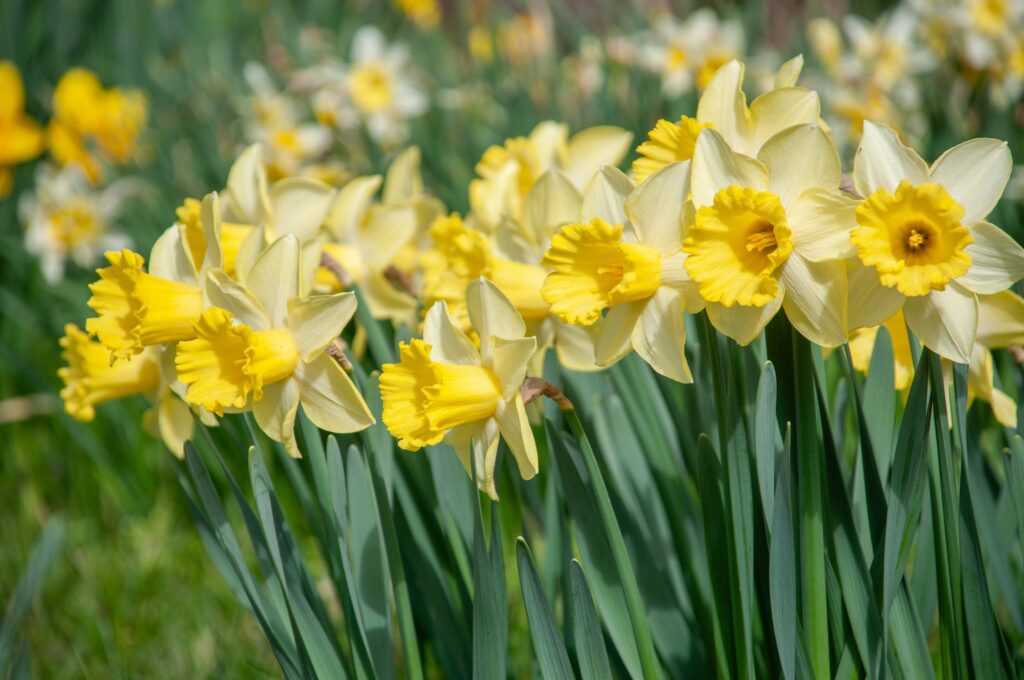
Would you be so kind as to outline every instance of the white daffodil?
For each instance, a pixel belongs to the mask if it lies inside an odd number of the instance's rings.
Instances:
[[[693,162],[692,198],[696,213],[682,249],[688,254],[684,265],[707,304],[708,318],[717,329],[743,345],[751,342],[781,307],[794,327],[807,338],[821,346],[836,346],[847,341],[847,286],[844,259],[852,254],[849,238],[857,202],[839,191],[841,175],[839,157],[828,135],[816,125],[798,125],[777,134],[762,146],[756,160],[734,152],[717,130],[705,130],[698,139]]]
[[[684,311],[697,312],[704,305],[685,269],[682,249],[687,224],[692,218],[686,200],[691,188],[691,169],[689,161],[667,165],[634,190],[631,180],[618,171],[607,167],[595,179],[585,196],[582,213],[590,221],[565,225],[553,238],[543,263],[554,270],[546,280],[541,293],[551,305],[551,313],[571,324],[586,326],[601,322],[596,338],[595,355],[597,366],[608,366],[634,350],[659,373],[680,382],[693,382],[685,354]]]
[[[195,324],[195,338],[178,343],[175,360],[179,379],[186,387],[185,400],[218,414],[230,411],[253,411],[257,424],[269,437],[283,444],[290,456],[300,456],[293,430],[299,403],[312,422],[325,431],[345,433],[361,430],[373,423],[373,418],[351,379],[326,351],[354,314],[356,302],[351,292],[303,297],[300,276],[300,242],[294,234],[286,234],[273,243],[254,263],[244,286],[218,270],[208,273],[207,293],[212,304]]]
[[[60,169],[42,164],[37,171],[35,194],[25,194],[19,205],[20,216],[26,228],[25,245],[27,251],[38,258],[42,274],[49,283],[54,284],[63,280],[66,264],[69,259],[81,268],[92,267],[104,251],[125,248],[131,243],[129,237],[111,230],[125,198],[139,191],[140,181],[124,179],[113,183],[101,191],[95,190],[77,165],[67,165]]]
[[[851,329],[877,325],[902,308],[910,329],[930,348],[949,360],[968,363],[978,323],[978,294],[1000,293],[1024,276],[1024,250],[1002,230],[984,220],[1000,198],[1010,176],[1012,162],[1007,143],[991,139],[974,139],[946,151],[930,168],[915,151],[903,145],[891,129],[867,122],[854,165],[854,179],[858,192],[867,198],[857,209],[857,226],[850,235],[858,259],[849,271],[850,292],[849,321]]]
[[[477,279],[467,289],[468,313],[474,330],[480,339],[479,349],[452,321],[443,302],[435,304],[427,313],[423,339],[401,344],[399,364],[384,364],[380,380],[384,423],[403,449],[412,451],[444,441],[452,445],[470,476],[475,478],[480,489],[497,501],[494,477],[499,438],[504,438],[524,479],[532,478],[538,471],[537,450],[520,391],[537,341],[532,337],[524,337],[526,326],[514,307],[498,288],[485,279]]]

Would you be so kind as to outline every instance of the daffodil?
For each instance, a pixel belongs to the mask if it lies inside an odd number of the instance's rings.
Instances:
[[[794,327],[803,335],[821,346],[836,346],[845,342],[847,335],[847,281],[843,259],[854,253],[848,239],[858,202],[838,191],[841,175],[838,155],[828,135],[816,125],[796,125],[778,134],[763,144],[756,160],[734,152],[717,130],[706,130],[699,137],[693,163],[692,199],[697,213],[684,241],[685,266],[707,304],[708,318],[717,329],[743,345],[751,342],[781,307]]]
[[[997,227],[984,220],[1001,196],[1013,166],[1006,143],[989,139],[970,140],[947,151],[929,168],[916,152],[902,144],[890,128],[867,122],[854,167],[854,179],[858,192],[866,198],[856,211],[857,226],[850,235],[860,266],[850,267],[850,328],[876,326],[902,308],[909,327],[927,346],[949,360],[968,363],[979,317],[977,295],[999,293],[1024,276],[1024,249]]]
[[[638,183],[669,163],[692,160],[697,138],[704,129],[715,128],[734,151],[750,156],[756,156],[762,145],[775,134],[793,125],[818,123],[821,105],[815,92],[794,86],[803,65],[802,57],[796,57],[783,65],[776,77],[774,89],[756,98],[748,107],[743,87],[745,65],[735,59],[721,67],[710,81],[700,99],[695,117],[682,116],[677,123],[660,119],[637,150],[639,156],[632,165]]]
[[[631,133],[615,126],[599,126],[586,129],[569,138],[567,124],[545,121],[536,126],[527,137],[510,138],[502,145],[491,146],[485,152],[476,167],[477,178],[470,182],[469,195],[472,218],[483,230],[490,232],[497,228],[503,217],[518,221],[522,218],[523,202],[534,184],[544,172],[552,168],[560,169],[580,192],[603,165],[618,165],[625,155],[632,139]]]
[[[11,190],[13,182],[11,167],[29,161],[42,153],[44,146],[44,135],[39,123],[25,113],[25,95],[22,81],[17,67],[11,61],[0,61],[0,197],[7,195]]]
[[[373,418],[355,385],[325,349],[337,338],[354,313],[356,302],[352,293],[301,297],[300,264],[300,241],[290,233],[275,241],[254,263],[244,286],[218,270],[208,273],[207,293],[213,306],[203,312],[194,325],[195,338],[177,343],[175,362],[179,379],[186,387],[185,400],[219,415],[231,411],[252,410],[258,425],[270,438],[281,443],[291,456],[301,456],[293,431],[299,402],[312,422],[322,429],[342,433],[358,431],[373,423]]]
[[[121,211],[124,200],[138,191],[139,183],[132,179],[119,180],[99,191],[93,188],[78,166],[73,165],[58,169],[48,164],[38,166],[34,192],[22,195],[19,205],[19,213],[25,228],[25,247],[29,253],[39,258],[40,268],[45,279],[52,284],[62,281],[68,260],[85,269],[94,266],[104,250],[124,248],[130,244],[128,237],[114,230],[114,224]]]
[[[565,225],[552,239],[543,263],[554,270],[545,280],[541,293],[551,305],[551,312],[567,323],[586,326],[602,321],[596,337],[595,359],[598,366],[608,366],[634,350],[658,372],[679,382],[693,382],[684,352],[685,344],[684,310],[697,311],[704,305],[685,269],[682,248],[687,222],[692,219],[685,202],[691,187],[691,169],[689,161],[667,165],[635,189],[623,174],[608,167],[595,179],[584,202],[584,214],[590,216],[590,221]]]
[[[438,25],[442,16],[441,9],[437,0],[395,0],[396,6],[410,19],[418,26],[422,28],[432,28]]]
[[[467,305],[472,327],[480,339],[479,349],[453,322],[444,303],[435,303],[427,314],[423,337],[400,346],[400,363],[384,365],[380,380],[384,423],[403,449],[413,451],[445,441],[454,447],[467,472],[484,492],[497,500],[494,476],[499,437],[504,438],[524,479],[532,478],[538,471],[537,450],[520,391],[537,342],[531,337],[525,337],[525,323],[506,296],[487,279],[477,279],[467,289]]]

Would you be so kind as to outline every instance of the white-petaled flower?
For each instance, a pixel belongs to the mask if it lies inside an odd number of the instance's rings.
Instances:
[[[43,164],[37,171],[35,194],[25,194],[19,205],[20,216],[26,228],[25,245],[27,251],[38,258],[43,276],[51,285],[63,279],[67,261],[71,261],[84,269],[93,266],[105,251],[127,247],[131,243],[129,237],[111,230],[126,197],[138,192],[140,185],[138,180],[122,179],[101,190],[95,190],[77,165],[67,165],[60,169]]]

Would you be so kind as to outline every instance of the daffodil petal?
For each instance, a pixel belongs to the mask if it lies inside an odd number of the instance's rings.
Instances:
[[[982,220],[989,214],[1001,197],[1011,175],[1013,164],[1008,144],[1004,141],[988,138],[978,138],[964,142],[946,151],[933,164],[930,172],[932,181],[943,185],[949,193],[964,209],[963,221],[967,223]]]
[[[276,182],[271,189],[270,196],[274,213],[276,235],[293,234],[302,242],[308,241],[317,235],[326,218],[337,192],[333,187],[319,180],[303,177],[289,177]]]
[[[691,167],[689,161],[670,163],[652,175],[628,196],[625,206],[625,213],[629,218],[640,242],[650,246],[663,255],[670,255],[681,250],[684,233],[684,217],[686,200],[690,190]]]
[[[942,291],[933,291],[924,296],[907,298],[903,313],[910,328],[925,345],[945,358],[960,363],[968,363],[972,346],[975,340],[978,317],[978,302],[974,294],[952,282]]]
[[[395,157],[389,166],[386,175],[382,200],[386,204],[396,204],[410,201],[419,196],[423,193],[423,183],[420,170],[421,154],[419,147],[411,146]]]
[[[536,181],[524,200],[523,209],[523,216],[530,240],[536,244],[545,244],[556,231],[564,224],[579,221],[582,197],[569,177],[556,169],[551,169],[545,173]]]
[[[535,337],[528,337],[508,340],[500,338],[489,339],[492,345],[492,369],[497,377],[501,387],[503,398],[508,399],[520,389],[525,378],[530,360],[536,350],[537,344]],[[482,338],[481,343],[489,341]]]
[[[681,294],[671,289],[662,288],[646,302],[632,333],[632,347],[656,372],[680,383],[692,383],[693,379],[685,354],[685,339],[686,335],[683,315],[684,307]]]
[[[371,208],[369,222],[359,235],[360,250],[363,255],[365,266],[371,269],[382,270],[393,261],[396,254],[415,236],[418,224],[416,210],[411,206],[392,206],[378,205]]]
[[[525,325],[519,313],[500,289],[487,279],[479,278],[467,285],[466,300],[468,316],[473,327],[482,339],[493,337],[508,339],[522,338],[525,333]],[[490,343],[481,342],[481,352],[485,360],[489,360]]]
[[[854,164],[854,180],[857,190],[861,196],[869,196],[876,190],[882,188],[894,194],[900,182],[905,179],[915,185],[929,182],[929,174],[927,165],[915,151],[901,143],[896,132],[889,127],[869,121],[865,121],[861,141],[856,153]]]
[[[601,367],[607,367],[622,359],[632,350],[632,335],[640,317],[643,312],[648,300],[641,300],[618,305],[610,309],[601,324],[595,347],[595,363]]]
[[[1024,249],[1011,237],[998,227],[986,222],[978,222],[968,227],[974,240],[965,249],[971,260],[970,269],[955,280],[967,289],[979,294],[994,294],[1007,289],[1024,276]]]
[[[212,306],[225,309],[241,322],[256,330],[264,330],[270,328],[270,321],[259,300],[243,285],[232,279],[221,270],[213,270],[207,274],[205,293]]]
[[[472,423],[454,428],[445,435],[445,442],[453,447],[471,478],[475,478],[479,489],[485,492],[493,500],[498,500],[494,478],[500,431],[496,420],[492,418],[481,424]]]
[[[838,191],[816,188],[805,191],[787,211],[787,219],[792,235],[795,250],[804,258],[815,262],[819,261],[851,258],[857,253],[850,239],[850,233],[856,224],[856,209],[860,202]]]
[[[769,190],[776,194],[787,212],[805,190],[817,188],[838,190],[841,177],[839,156],[830,138],[820,127],[813,125],[798,125],[787,129],[768,139],[758,154],[758,159],[767,167],[769,175]]]
[[[713,326],[721,332],[734,340],[741,346],[747,345],[754,340],[778,311],[782,304],[785,294],[784,288],[780,285],[779,294],[765,306],[760,307],[736,305],[727,307],[719,303],[709,303],[705,309]]]
[[[266,312],[272,327],[279,328],[284,326],[287,313],[287,301],[299,294],[299,269],[300,241],[295,235],[289,234],[276,240],[258,257],[246,278],[245,285],[261,303]]]
[[[339,240],[350,243],[357,239],[360,224],[363,216],[370,205],[374,196],[381,185],[382,178],[378,175],[353,178],[341,189],[334,200],[325,219],[325,223],[329,231]]]
[[[720,131],[729,144],[739,145],[751,136],[751,121],[742,87],[745,69],[743,63],[737,60],[733,60],[719,69],[709,82],[699,101],[697,111],[697,120],[702,123],[711,123]]]
[[[297,385],[305,413],[316,426],[328,432],[347,433],[363,430],[375,422],[362,396],[350,378],[334,359],[323,353],[309,362],[300,362],[296,368],[293,380]]]
[[[894,315],[903,305],[906,297],[895,288],[882,285],[876,270],[872,267],[862,266],[858,264],[849,264],[847,270],[848,292],[848,320],[849,330],[878,326]]]
[[[530,479],[536,475],[539,470],[538,456],[536,444],[525,409],[524,403],[521,395],[517,393],[513,398],[499,406],[496,416],[496,420],[501,434],[509,448],[516,462],[520,474],[524,480]]]
[[[447,305],[443,300],[433,303],[424,320],[423,336],[424,342],[431,347],[431,359],[437,362],[462,365],[478,365],[480,361],[480,356],[473,344],[453,322],[450,317]]]
[[[148,265],[149,273],[163,279],[191,284],[195,284],[195,272],[181,237],[181,232],[175,225],[167,229],[155,242],[149,256]]]
[[[204,197],[201,205],[200,218],[206,242],[206,250],[203,261],[194,264],[197,271],[207,271],[222,268],[223,264],[223,253],[221,245],[222,218],[220,197],[215,191]]]
[[[156,407],[157,424],[161,438],[168,450],[179,459],[184,458],[184,445],[185,441],[192,438],[194,429],[194,421],[191,410],[183,400],[169,390],[167,390],[160,399]]]
[[[253,411],[257,424],[269,438],[282,444],[289,455],[294,458],[302,458],[294,432],[294,428],[299,402],[299,388],[294,380],[289,379],[264,386],[262,399],[253,403]]]
[[[360,288],[372,316],[378,319],[390,319],[393,323],[410,325],[416,318],[417,300],[411,296],[397,288],[380,272],[369,272],[360,283]]]
[[[241,282],[245,282],[254,264],[264,250],[266,242],[266,230],[262,225],[251,230],[239,247],[235,263],[235,277]]]
[[[610,224],[624,224],[627,218],[624,208],[626,199],[634,188],[633,182],[623,172],[612,166],[605,166],[595,175],[586,188],[582,200],[581,220],[586,221],[596,218],[601,219]]]
[[[226,193],[230,199],[233,209],[231,217],[236,221],[256,225],[264,224],[271,214],[271,206],[268,191],[266,173],[263,167],[261,146],[254,144],[245,149],[229,170]]]
[[[329,295],[318,295],[301,298],[293,298],[288,301],[287,326],[303,361],[308,361],[325,350],[327,346],[339,336],[354,314],[357,304],[354,293],[338,293]]]
[[[978,295],[979,309],[976,342],[990,348],[999,348],[1015,345],[1024,344],[1024,299],[1009,290],[992,295]]]
[[[595,347],[597,336],[597,332],[601,326],[602,322],[587,327],[568,324],[552,318],[551,323],[554,329],[554,346],[560,364],[569,370],[583,372],[594,371],[600,369],[595,363]]]
[[[713,205],[715,195],[721,190],[735,185],[751,187],[760,190],[766,189],[768,185],[768,173],[764,165],[753,159],[734,152],[719,133],[713,129],[705,129],[700,134],[696,143],[692,165],[691,180],[692,198],[696,208]]]
[[[786,87],[770,91],[754,99],[750,106],[752,125],[752,147],[748,150],[753,156],[771,138],[788,128],[799,125],[814,124],[818,121],[820,114],[820,102],[816,92],[804,88]]]
[[[617,166],[629,150],[633,137],[632,133],[622,128],[613,126],[595,126],[583,130],[572,137],[568,143],[569,162],[565,173],[576,187],[582,188],[599,170],[602,166]]]
[[[812,262],[793,252],[787,260],[782,271],[782,280],[785,285],[786,294],[783,304],[787,317],[799,333],[813,342],[825,347],[835,347],[847,342],[847,284],[845,264],[839,260]]]
[[[783,88],[795,87],[801,73],[804,63],[803,55],[797,55],[784,63],[779,69],[774,80],[773,89],[777,90]]]

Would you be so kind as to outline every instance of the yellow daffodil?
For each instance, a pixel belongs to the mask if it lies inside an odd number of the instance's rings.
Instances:
[[[30,160],[42,153],[44,146],[44,137],[41,125],[25,113],[25,94],[20,74],[16,66],[10,61],[0,61],[0,197],[7,195],[11,190],[13,182],[11,167]]]
[[[883,323],[892,344],[894,359],[894,387],[901,392],[909,388],[913,378],[915,366],[905,319],[901,311]],[[855,330],[851,335],[849,345],[853,366],[860,372],[867,373],[880,326]]]
[[[537,343],[533,337],[524,337],[526,325],[510,301],[497,287],[485,279],[477,279],[467,289],[468,317],[480,341],[479,350],[453,322],[443,301],[433,305],[427,315],[422,340],[415,339],[400,346],[400,363],[384,365],[380,380],[384,423],[403,449],[413,451],[445,441],[453,446],[470,476],[475,478],[480,489],[497,500],[494,476],[499,437],[504,438],[524,479],[532,478],[538,471],[537,451],[520,390]]]
[[[470,203],[473,219],[487,232],[494,230],[503,218],[521,220],[524,199],[538,178],[548,169],[556,168],[562,171],[580,192],[603,165],[618,165],[627,152],[633,135],[619,127],[599,126],[586,129],[569,138],[567,124],[545,121],[536,126],[529,136],[507,139],[503,145],[489,147],[475,168],[478,177],[470,182]]]
[[[890,128],[867,122],[855,163],[854,178],[858,192],[867,198],[857,209],[857,226],[850,235],[860,265],[850,268],[850,329],[877,325],[902,308],[909,326],[924,344],[949,360],[968,363],[977,327],[979,294],[993,294],[1003,291],[1024,276],[1024,249],[997,227],[984,220],[1000,197],[1011,173],[1012,163],[1006,143],[989,139],[971,140],[947,151],[929,168],[916,152],[902,144]]]
[[[689,162],[669,164],[635,189],[623,174],[607,167],[594,181],[585,200],[584,214],[592,217],[589,222],[565,225],[553,238],[543,262],[554,270],[545,281],[541,293],[552,306],[551,312],[567,323],[589,326],[601,320],[603,311],[608,310],[596,337],[595,354],[597,366],[607,366],[624,357],[632,348],[660,374],[681,382],[693,382],[684,353],[685,343],[684,310],[699,311],[703,304],[684,267],[685,254],[681,250],[689,216],[686,201],[691,185]]]
[[[441,9],[437,0],[395,0],[395,4],[402,12],[418,26],[422,28],[432,28],[438,25],[441,19],[442,15]]]
[[[841,175],[838,155],[828,135],[816,125],[797,125],[780,133],[763,144],[756,160],[736,153],[716,130],[705,130],[698,140],[693,163],[692,199],[697,212],[682,249],[688,254],[684,265],[707,304],[708,317],[718,330],[744,345],[751,342],[781,307],[800,334],[823,346],[836,346],[846,341],[847,282],[843,259],[853,254],[849,241],[857,202],[839,191]]]
[[[793,125],[818,123],[821,105],[815,92],[794,86],[803,64],[802,57],[797,57],[786,63],[779,72],[774,89],[754,99],[749,108],[742,88],[745,68],[742,62],[734,60],[721,67],[712,78],[700,99],[695,117],[682,116],[677,123],[661,119],[648,135],[648,139],[636,149],[640,157],[635,160],[632,167],[638,184],[668,163],[691,160],[696,142],[703,129],[715,128],[734,151],[750,156],[756,156],[762,145],[775,134]]]
[[[34,192],[22,196],[18,206],[22,221],[25,225],[25,246],[27,251],[38,258],[41,271],[45,279],[52,284],[62,281],[68,260],[83,268],[94,267],[103,252],[128,246],[131,242],[126,236],[115,231],[113,227],[125,199],[138,192],[139,181],[128,178],[117,180],[101,190],[92,187],[80,168],[74,165],[57,168],[48,164],[43,164],[37,167]]]
[[[208,274],[207,293],[213,306],[205,311],[194,325],[195,338],[178,343],[175,361],[179,379],[186,387],[185,400],[215,413],[251,409],[259,426],[271,438],[283,444],[290,456],[301,456],[294,434],[294,423],[300,401],[309,420],[324,430],[344,433],[362,430],[374,421],[355,385],[325,349],[337,338],[354,313],[356,301],[351,293],[302,297],[300,275],[300,241],[290,233],[275,241],[254,263],[244,286],[218,270]]]
[[[60,394],[68,414],[81,421],[91,421],[95,416],[95,406],[110,400],[138,394],[149,394],[156,391],[160,383],[159,352],[154,346],[124,361],[111,364],[109,350],[102,344],[93,340],[75,325],[69,323],[65,328],[65,335],[59,340],[66,366],[59,369],[58,374],[65,385]]]

